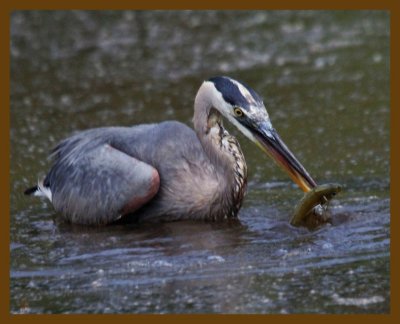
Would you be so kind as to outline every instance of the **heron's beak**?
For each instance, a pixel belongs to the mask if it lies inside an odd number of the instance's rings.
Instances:
[[[308,192],[317,185],[316,183],[302,165],[296,158],[282,140],[276,131],[272,126],[270,122],[265,122],[258,124],[253,133],[256,143],[260,148],[274,159],[277,163],[292,179],[304,192]]]

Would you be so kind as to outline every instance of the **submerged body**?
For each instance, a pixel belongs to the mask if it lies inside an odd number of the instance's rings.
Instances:
[[[193,123],[194,131],[184,124],[174,121],[129,127],[109,127],[87,130],[64,140],[53,151],[54,163],[47,176],[34,187],[27,189],[25,193],[47,197],[52,203],[56,211],[68,222],[93,225],[108,224],[119,221],[166,221],[190,219],[203,220],[220,220],[237,217],[245,193],[247,178],[247,167],[238,141],[223,128],[222,116],[238,128],[242,133],[259,146],[275,160],[304,191],[308,191],[317,184],[290,151],[273,128],[261,97],[248,86],[227,77],[216,77],[203,82],[195,98]]]

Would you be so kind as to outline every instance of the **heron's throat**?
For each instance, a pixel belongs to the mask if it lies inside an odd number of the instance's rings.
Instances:
[[[206,114],[201,114],[200,116],[196,116],[196,111],[194,116],[195,125],[195,129],[201,143],[207,155],[210,159],[214,167],[223,172],[230,169],[232,162],[232,156],[226,141],[228,137],[231,137],[223,126],[221,115],[215,108],[210,108]],[[200,117],[202,121],[199,123]]]
[[[214,170],[216,179],[219,184],[215,197],[215,203],[221,206],[221,217],[231,217],[236,215],[241,205],[245,191],[247,182],[247,168],[244,157],[239,144],[235,137],[231,136],[223,127],[222,116],[219,110],[215,107],[222,104],[219,99],[220,94],[216,93],[215,87],[209,82],[204,82],[200,88],[195,98],[193,122],[195,131]]]
[[[223,190],[219,196],[222,205],[226,206],[225,214],[230,217],[235,216],[240,208],[245,193],[247,182],[247,166],[240,146],[236,138],[228,133],[223,126],[222,116],[216,109],[211,108],[207,116],[203,121],[204,128],[197,128],[196,131],[200,141],[216,172],[218,177],[222,177],[224,185],[222,186]]]

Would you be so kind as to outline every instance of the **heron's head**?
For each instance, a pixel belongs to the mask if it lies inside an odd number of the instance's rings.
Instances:
[[[255,91],[245,84],[224,76],[210,78],[206,83],[213,87],[212,106],[224,116],[242,132],[247,137],[258,145],[262,150],[273,158],[302,190],[306,192],[317,185],[302,165],[284,143],[272,125],[262,99]]]

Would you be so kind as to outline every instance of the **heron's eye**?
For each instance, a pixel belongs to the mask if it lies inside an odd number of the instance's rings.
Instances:
[[[235,109],[234,107],[234,113],[236,117],[241,117],[243,116],[243,112],[240,108],[236,107]]]

